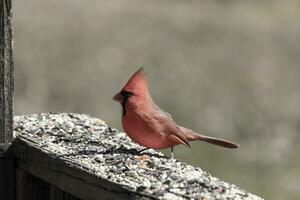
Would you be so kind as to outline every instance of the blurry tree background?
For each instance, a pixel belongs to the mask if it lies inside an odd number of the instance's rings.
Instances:
[[[14,0],[14,50],[16,77],[15,115],[43,112],[67,112],[86,113],[104,120],[110,125],[121,129],[121,107],[111,99],[135,70],[142,66],[146,69],[151,93],[156,102],[163,108],[172,114],[177,122],[205,134],[232,140],[241,143],[241,149],[234,151],[220,148],[199,142],[193,143],[193,148],[175,147],[176,158],[209,171],[211,174],[238,185],[268,199],[295,199],[300,196],[300,135],[300,65],[300,2],[291,0],[257,1],[221,1],[217,0],[205,1],[154,0],[150,1],[138,0],[85,0],[51,0],[46,1],[32,0]],[[169,154],[168,149],[163,152]]]

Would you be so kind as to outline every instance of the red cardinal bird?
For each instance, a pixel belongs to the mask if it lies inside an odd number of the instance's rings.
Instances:
[[[175,145],[182,144],[190,147],[189,141],[200,140],[227,148],[236,148],[240,146],[235,143],[221,139],[202,135],[194,132],[193,130],[177,125],[170,114],[164,111],[157,106],[152,99],[149,93],[144,71],[142,67],[134,73],[119,93],[118,93],[112,98],[116,101],[120,102],[122,106],[122,124],[124,130],[133,141],[147,148],[161,149],[171,147],[172,158],[173,156],[173,148]]]

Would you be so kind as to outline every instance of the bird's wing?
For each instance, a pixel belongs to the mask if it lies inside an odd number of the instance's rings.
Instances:
[[[172,118],[170,114],[160,109],[158,110],[156,110],[153,114],[153,118],[159,126],[161,132],[168,134],[168,138],[171,140],[181,143],[189,147],[190,147],[190,145],[186,137],[182,131],[180,129]]]

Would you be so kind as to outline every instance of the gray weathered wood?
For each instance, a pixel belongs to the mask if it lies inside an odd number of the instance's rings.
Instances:
[[[11,0],[0,0],[0,199],[11,200],[15,199],[15,177],[14,160],[11,156],[7,151],[13,139],[12,122],[12,116],[13,114],[12,109],[13,87],[13,68],[12,45],[11,12]]]
[[[13,87],[14,87],[13,82],[13,69],[12,46],[12,40],[11,17],[11,0],[0,0],[0,153],[6,149],[13,140],[12,123],[12,109]]]
[[[227,183],[214,177],[198,168],[193,167],[184,163],[170,159],[150,149],[142,153],[138,152],[142,147],[134,143],[124,134],[110,128],[102,120],[83,115],[68,113],[58,113],[54,114],[43,113],[39,114],[15,117],[15,130],[16,138],[12,146],[17,160],[16,166],[30,177],[22,184],[22,176],[17,175],[18,189],[18,195],[23,191],[19,185],[26,185],[30,183],[38,183],[32,177],[36,177],[48,186],[42,190],[45,196],[50,196],[52,200],[68,199],[72,200],[77,198],[90,200],[107,199],[246,199],[257,200],[261,199],[232,184]],[[24,190],[33,195],[32,199],[36,199],[35,195],[36,187],[31,187]]]
[[[17,138],[14,144],[14,149],[17,160],[17,167],[26,172],[31,174],[36,177],[38,177],[44,181],[81,199],[98,200],[100,196],[103,199],[138,199],[143,198],[143,195],[137,196],[133,193],[131,193],[121,186],[100,178],[82,169],[74,163],[68,165],[66,159],[64,162],[62,159],[53,157],[49,151],[48,155],[39,145],[39,141],[35,141],[23,136]],[[17,176],[17,185],[26,185],[32,181],[28,180],[28,176],[26,181],[22,180],[22,176]],[[35,188],[28,188],[24,190],[28,193],[35,193]],[[18,200],[28,200],[35,197],[30,196],[27,198],[18,198]],[[17,193],[23,190],[18,189]],[[22,197],[22,193],[17,195]],[[53,199],[59,199],[57,196]]]

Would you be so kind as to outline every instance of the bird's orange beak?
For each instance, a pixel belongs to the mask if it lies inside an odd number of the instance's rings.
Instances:
[[[120,102],[122,102],[123,98],[123,97],[120,93],[116,93],[118,94],[114,95],[113,100]]]

